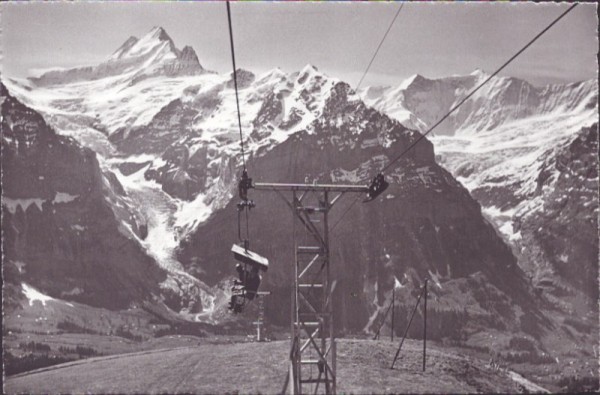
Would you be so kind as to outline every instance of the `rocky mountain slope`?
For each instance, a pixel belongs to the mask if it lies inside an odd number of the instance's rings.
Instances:
[[[83,148],[73,139],[56,134],[37,113],[12,97],[3,84],[0,85],[2,101],[2,211],[3,270],[9,298],[18,296],[21,283],[25,282],[53,296],[97,306],[124,308],[159,295],[159,284],[167,275],[149,258],[136,240],[144,237],[145,230],[127,207],[124,191],[113,173],[101,171],[95,153],[89,149]],[[10,294],[15,284],[15,294]]]
[[[522,236],[515,241],[525,268],[530,266],[536,283],[561,290],[574,288],[582,290],[596,301],[598,297],[598,266],[593,264],[598,261],[598,239],[593,237],[598,227],[598,123],[582,128],[567,144],[546,152],[537,180],[537,187],[531,203],[515,213],[514,231]]]
[[[77,77],[78,82],[59,81],[50,86],[39,81],[6,80],[9,87],[18,98],[42,114],[59,133],[71,136],[97,152],[100,168],[114,173],[128,199],[130,214],[144,219],[148,229],[147,238],[134,240],[168,272],[167,282],[180,298],[188,292],[192,294],[182,311],[207,313],[194,319],[222,319],[228,292],[224,282],[234,273],[229,250],[238,237],[234,194],[241,163],[234,93],[230,74],[174,74],[150,62],[142,68],[117,74]],[[513,254],[482,215],[481,207],[449,173],[436,163],[432,144],[425,139],[387,174],[392,184],[387,192],[374,203],[356,205],[335,230],[332,254],[338,283],[334,301],[340,309],[339,330],[372,330],[390,301],[392,286],[405,286],[399,297],[406,307],[415,302],[412,293],[426,277],[432,278],[432,305],[439,323],[437,337],[459,337],[485,328],[518,331],[524,328],[534,335],[546,324],[530,297],[529,285]],[[311,65],[290,75],[276,69],[260,76],[239,70],[241,118],[251,175],[258,181],[333,182],[367,182],[385,163],[418,137],[417,132],[364,105],[360,97],[344,83],[321,73]],[[252,213],[252,246],[274,262],[263,284],[274,293],[268,312],[269,319],[286,323],[291,275],[290,215],[275,195],[256,195],[258,206]],[[107,62],[138,58],[138,48],[169,48],[163,34],[155,29],[139,40],[129,39]],[[347,200],[337,210],[337,216],[352,202]]]
[[[339,306],[336,321],[341,329],[354,330],[371,329],[389,302],[396,278],[402,278],[407,288],[415,290],[427,276],[436,278],[432,293],[440,297],[434,303],[441,310],[437,319],[445,325],[464,329],[458,317],[470,314],[473,327],[484,325],[518,325],[520,316],[532,307],[526,303],[527,284],[510,251],[482,217],[480,207],[451,175],[436,164],[431,144],[425,141],[387,175],[392,184],[383,198],[367,205],[359,205],[335,231],[332,254],[338,283],[334,301]],[[322,182],[353,183],[369,178],[396,153],[401,151],[418,137],[417,133],[365,106],[344,82],[336,82],[325,99],[321,115],[299,132],[267,152],[250,160],[248,166],[256,181],[287,182]],[[292,248],[289,210],[277,195],[255,192],[258,208],[253,210],[250,231],[255,248],[274,262],[265,280],[264,287],[277,295],[270,303],[272,318],[283,324],[289,314],[279,314],[287,309],[293,265],[290,259]],[[223,210],[217,212],[181,242],[178,256],[187,268],[211,283],[232,271],[233,265],[229,256],[230,244],[238,238],[234,198]],[[407,292],[404,301],[408,306],[415,301]],[[451,334],[440,330],[439,337]],[[258,134],[257,125],[251,135]],[[522,306],[515,310],[511,304]],[[302,81],[302,72],[296,82]],[[487,305],[490,298],[496,301]]]
[[[598,205],[597,151],[598,83],[594,80],[570,84],[535,87],[522,80],[506,77],[495,77],[436,129],[432,138],[440,160],[483,206],[484,213],[492,220],[507,242],[511,244],[520,264],[527,272],[537,286],[559,292],[584,290],[591,300],[597,299],[597,266],[598,246],[597,227]],[[475,87],[490,76],[484,72],[477,70],[468,76],[450,77],[432,80],[418,75],[411,78],[396,88],[370,88],[361,93],[366,102],[398,119],[425,131],[461,100]]]

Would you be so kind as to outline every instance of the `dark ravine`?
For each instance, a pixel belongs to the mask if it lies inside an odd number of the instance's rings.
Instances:
[[[114,175],[102,173],[94,152],[81,146],[72,139],[57,135],[46,123],[40,115],[13,98],[2,83],[2,213],[4,281],[13,284],[26,282],[50,296],[113,309],[126,308],[133,303],[151,299],[159,293],[159,284],[167,276],[145,252],[126,227],[142,236],[143,228],[128,210],[117,208],[125,204],[123,190]],[[34,203],[27,203],[29,199],[36,199]]]

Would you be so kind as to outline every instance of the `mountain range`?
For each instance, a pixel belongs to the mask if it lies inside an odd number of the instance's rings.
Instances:
[[[598,199],[597,147],[598,85],[594,80],[568,84],[537,87],[517,78],[495,76],[433,131],[432,139],[439,159],[482,205],[485,215],[492,220],[508,244],[512,245],[522,267],[528,272],[535,284],[548,288],[583,290],[593,299],[598,298],[597,275],[598,240],[597,235]],[[471,75],[431,79],[416,74],[396,88],[367,88],[361,94],[365,102],[424,133],[467,96],[469,92],[491,76],[485,72],[477,69]],[[567,229],[578,229],[576,241],[564,242],[571,238]]]
[[[236,183],[241,171],[240,144],[232,76],[204,70],[190,46],[180,51],[162,28],[155,28],[140,39],[131,37],[101,65],[50,72],[27,80],[5,79],[3,90],[3,223],[6,258],[15,268],[7,278],[17,288],[23,281],[54,297],[117,309],[132,303],[163,304],[185,319],[220,323],[231,319],[226,310],[228,283],[235,272],[229,249],[237,239]],[[373,331],[381,320],[396,286],[398,302],[407,312],[415,300],[411,292],[431,278],[432,337],[481,340],[480,331],[520,333],[540,339],[553,330],[552,308],[565,312],[563,294],[592,300],[597,293],[597,212],[598,208],[597,139],[597,82],[539,88],[513,78],[496,77],[437,130],[434,138],[423,140],[385,174],[392,185],[381,197],[368,204],[357,204],[336,226],[331,251],[337,287],[334,296],[338,329],[343,332]],[[479,70],[467,76],[431,80],[417,75],[396,88],[370,88],[355,93],[347,84],[309,65],[291,74],[276,69],[258,76],[247,70],[237,70],[242,123],[248,168],[255,181],[365,183],[487,75]],[[251,191],[258,206],[251,212],[251,246],[274,262],[261,286],[274,292],[267,305],[267,316],[273,323],[287,324],[292,271],[291,217],[277,196]],[[353,202],[347,197],[331,215],[339,217]],[[70,146],[68,154],[53,153],[61,145]],[[577,319],[593,321],[593,312]]]

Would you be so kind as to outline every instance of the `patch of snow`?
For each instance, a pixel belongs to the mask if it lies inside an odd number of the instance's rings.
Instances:
[[[78,287],[74,287],[74,288],[67,292],[63,292],[62,295],[79,295],[83,293],[84,291],[83,289]]]
[[[517,241],[522,239],[521,231],[518,231],[509,236],[509,240],[512,241]]]
[[[26,273],[25,272],[25,268],[26,264],[24,262],[20,261],[13,261],[13,263],[17,268],[20,274]]]
[[[42,210],[42,205],[46,200],[39,198],[27,198],[15,199],[4,197],[2,197],[2,203],[8,210],[11,214],[15,214],[18,206],[20,206],[25,212],[30,205],[34,204],[38,207],[41,212]]]
[[[43,294],[37,290],[30,286],[25,283],[21,283],[22,287],[22,292],[27,298],[31,307],[33,302],[37,300],[41,302],[43,306],[46,306],[46,302],[55,299],[51,297]]]
[[[395,282],[394,287],[397,289],[403,288],[404,286],[398,279],[395,275],[394,278]]]
[[[509,376],[512,380],[521,385],[527,390],[533,393],[551,393],[550,391],[526,379],[518,373],[509,370]]]
[[[71,195],[67,193],[61,192],[57,192],[52,202],[53,204],[62,203],[68,203],[73,201],[80,196],[78,195]]]
[[[206,196],[204,194],[200,194],[191,202],[185,202],[181,201],[179,202],[177,211],[174,215],[175,227],[185,228],[192,221],[198,224],[205,221],[209,217],[212,212],[212,208],[205,203]]]
[[[509,239],[514,238],[513,225],[511,221],[506,221],[499,229],[501,233],[502,233],[509,238]]]
[[[370,139],[366,139],[362,141],[360,148],[363,149],[368,148],[375,147],[379,145],[379,139],[377,138],[374,138]]]
[[[442,287],[441,283],[439,279],[440,277],[439,273],[435,273],[435,274],[430,270],[428,270],[428,272],[432,281],[433,281],[438,288],[442,289]]]

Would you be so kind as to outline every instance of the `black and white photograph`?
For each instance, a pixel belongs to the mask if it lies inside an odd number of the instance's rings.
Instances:
[[[2,393],[13,394],[443,394],[589,393],[600,392],[598,6],[596,2],[274,1],[13,1],[0,2],[0,71],[2,306]]]

